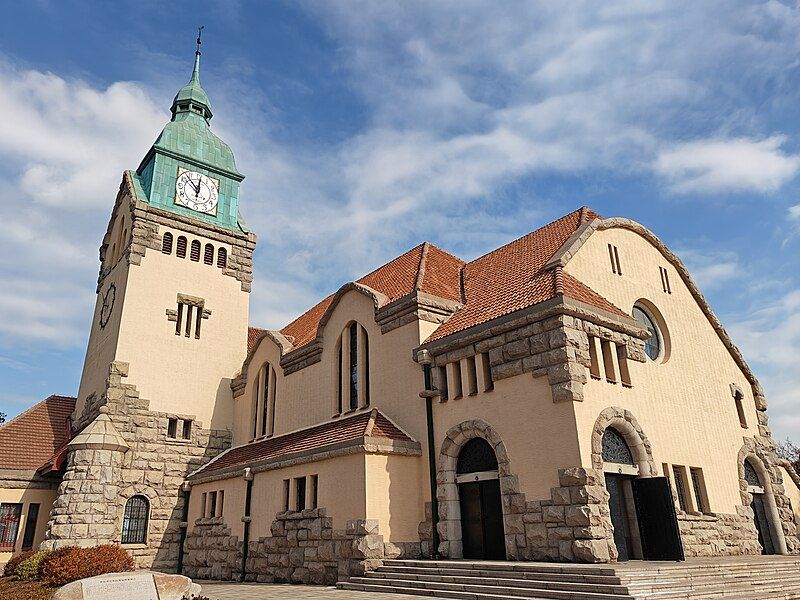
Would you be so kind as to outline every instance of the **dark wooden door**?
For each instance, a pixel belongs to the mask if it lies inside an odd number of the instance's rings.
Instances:
[[[618,552],[618,561],[626,561],[631,558],[632,552],[630,537],[629,517],[624,495],[623,484],[623,476],[611,474],[606,474],[605,478],[607,491],[609,492],[609,507],[613,530],[614,541]]]
[[[775,550],[770,526],[767,519],[765,503],[763,494],[752,494],[753,498],[751,506],[755,514],[755,523],[758,533],[758,539],[762,549],[762,554],[775,554]]]
[[[504,531],[502,517],[502,506],[499,483],[497,479],[459,484],[459,491],[461,514],[463,552],[464,558],[480,559],[505,559]]]
[[[669,482],[665,477],[653,477],[632,479],[633,489],[644,560],[671,560],[680,561],[684,560],[684,556],[675,509]]]

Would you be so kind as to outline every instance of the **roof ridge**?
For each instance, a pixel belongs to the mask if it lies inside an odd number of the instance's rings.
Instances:
[[[428,241],[422,243],[422,249],[417,270],[417,274],[414,286],[414,291],[420,291],[422,289],[426,268],[428,253],[430,246]]]
[[[18,414],[5,423],[0,424],[0,430],[5,428],[15,422],[15,421],[32,413],[33,410],[44,404],[51,399],[58,399],[77,400],[77,397],[56,394],[52,394],[41,400],[24,411]]]
[[[357,283],[366,278],[376,273],[391,263],[423,247],[427,242],[423,242],[396,256],[377,267],[371,271],[352,281],[353,283]]]

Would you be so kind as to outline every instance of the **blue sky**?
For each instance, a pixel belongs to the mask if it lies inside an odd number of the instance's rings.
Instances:
[[[242,212],[259,236],[251,324],[277,328],[331,291],[425,239],[469,259],[586,203],[605,216],[625,215],[647,225],[680,254],[766,388],[774,433],[800,440],[800,172],[800,36],[800,9],[788,2],[438,2],[194,2],[0,2],[0,410],[13,415],[50,393],[76,393],[94,299],[98,249],[123,170],[136,167],[168,118],[170,99],[189,76],[197,25],[205,25],[202,80],[214,106],[213,129],[234,148],[240,170],[248,176],[242,187]]]

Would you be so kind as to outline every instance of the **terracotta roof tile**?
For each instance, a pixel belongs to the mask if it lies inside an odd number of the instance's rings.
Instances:
[[[69,441],[69,431],[66,422],[74,410],[76,399],[72,397],[58,396],[54,395],[47,398],[8,422],[0,426],[0,469],[38,469],[51,459],[56,452]]]
[[[373,410],[290,433],[234,447],[222,453],[218,457],[196,472],[192,476],[205,475],[230,468],[245,467],[257,462],[281,457],[300,452],[317,449],[337,443],[360,440],[366,436],[396,440],[414,441],[377,410]],[[371,432],[367,432],[373,412],[375,417]]]
[[[258,328],[254,327],[248,327],[248,331],[247,348],[248,355],[253,349],[260,336],[264,333],[265,329]]]

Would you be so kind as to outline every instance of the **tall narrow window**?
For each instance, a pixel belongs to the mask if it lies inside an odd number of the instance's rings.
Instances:
[[[310,503],[309,508],[314,509],[318,508],[318,475],[315,474],[310,476]]]
[[[283,508],[284,512],[288,512],[290,504],[290,480],[286,478],[283,482]]]
[[[190,440],[191,438],[192,425],[192,421],[187,419],[183,421],[182,436],[183,439]]]
[[[37,503],[30,503],[28,509],[23,539],[22,550],[28,550],[32,548],[34,541],[40,505]]]
[[[343,411],[343,388],[342,384],[343,376],[343,349],[341,341],[339,345],[338,358],[338,385],[337,408],[337,414],[341,414]]]
[[[268,433],[268,427],[270,407],[271,370],[270,365],[266,364],[262,369],[260,380],[261,384],[261,431],[260,435],[263,436]]]
[[[481,363],[483,374],[483,391],[490,391],[494,389],[494,384],[492,374],[490,361],[488,351],[480,354],[481,359]]]
[[[364,400],[365,406],[370,406],[370,371],[369,348],[369,339],[364,331],[363,342],[364,340],[364,370],[365,374],[364,389]]]
[[[660,266],[659,268],[661,277],[662,291],[666,293],[671,294],[671,288],[669,280],[668,272],[666,268]]]
[[[170,418],[168,421],[168,425],[167,438],[177,438],[177,429],[178,419],[174,418]]]
[[[209,511],[209,517],[215,517],[217,513],[217,491],[212,491],[209,495],[209,502],[210,506]]]
[[[616,383],[617,380],[614,365],[612,350],[612,342],[605,340],[601,340],[601,346],[606,380],[611,383]]]
[[[216,516],[221,517],[223,516],[224,506],[224,490],[220,490],[218,493],[218,508]]]
[[[187,250],[187,238],[184,236],[180,236],[177,238],[176,251],[176,256],[179,258],[185,258]]]
[[[460,361],[456,361],[449,364],[450,377],[449,386],[452,392],[452,398],[455,400],[462,398],[463,394],[461,365]]]
[[[207,500],[207,494],[208,493],[204,492],[201,497],[201,508],[200,515],[201,513],[201,518],[205,518],[206,516]]]
[[[588,339],[589,343],[590,369],[590,376],[595,379],[601,379],[600,363],[599,358],[599,353],[597,347],[600,339],[590,335]]]
[[[739,420],[741,427],[746,429],[748,427],[744,410],[743,401],[743,392],[738,389],[734,389],[733,396],[734,394],[734,400]]]
[[[227,264],[227,251],[224,247],[219,247],[217,255],[217,267],[222,269],[226,268]]]
[[[613,246],[611,244],[607,244],[608,248],[611,265],[612,269],[612,273],[616,274],[617,273],[615,261],[614,256]]]
[[[471,356],[465,359],[466,369],[466,394],[470,396],[476,395],[478,391],[477,380],[477,374],[475,356]]]
[[[688,511],[688,504],[686,494],[686,485],[683,467],[673,465],[673,473],[678,500],[680,509],[684,511]]]
[[[176,323],[175,334],[187,337],[192,337],[192,331],[195,339],[200,339],[202,320],[209,317],[210,311],[204,310],[204,299],[178,294],[178,300],[177,309],[174,313]],[[172,313],[172,311],[168,311],[168,315]]]
[[[191,246],[190,259],[195,262],[199,262],[200,258],[201,247],[201,243],[197,240],[192,240]]]
[[[162,253],[167,254],[171,254],[173,246],[173,235],[169,232],[165,232],[162,239]]]
[[[697,505],[697,510],[702,513],[708,513],[708,507],[706,499],[706,493],[702,469],[693,467],[690,470],[691,479]]]
[[[144,544],[147,540],[147,533],[149,513],[149,502],[145,496],[137,495],[132,497],[127,501],[124,509],[122,535],[121,540],[122,544]]]
[[[620,344],[616,346],[616,352],[620,373],[620,380],[623,386],[628,387],[632,386],[630,374],[626,354],[626,349],[624,345]]]
[[[300,511],[305,510],[306,506],[306,477],[299,477],[295,479],[296,499],[295,510]]]
[[[210,244],[206,244],[204,251],[204,264],[209,265],[213,265],[214,261],[214,247]]]
[[[353,322],[350,326],[349,347],[349,407],[352,411],[358,407],[358,344],[357,340],[358,336],[358,324]]]
[[[261,395],[260,390],[260,383],[257,377],[253,387],[253,412],[252,421],[253,425],[252,432],[252,438],[255,439],[258,435],[259,412]]]
[[[13,551],[16,543],[21,516],[22,510],[22,504],[14,503],[2,503],[0,506],[0,550],[5,551]]]
[[[439,392],[440,400],[441,402],[447,401],[449,397],[448,394],[449,392],[448,387],[447,370],[446,366],[436,367],[437,383],[437,388]]]

